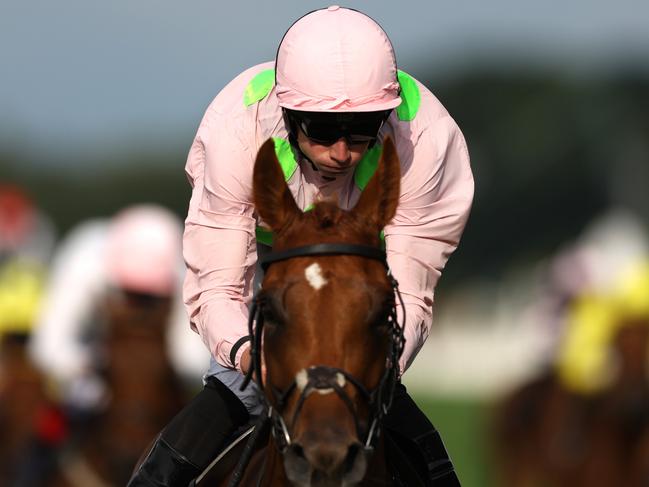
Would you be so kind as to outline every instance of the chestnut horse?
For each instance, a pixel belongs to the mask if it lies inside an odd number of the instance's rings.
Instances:
[[[399,198],[400,164],[392,140],[386,138],[376,172],[352,210],[343,210],[331,201],[317,202],[312,211],[304,212],[298,208],[286,183],[271,139],[260,148],[254,169],[253,188],[255,206],[258,214],[274,233],[273,250],[261,262],[266,271],[252,311],[250,324],[255,375],[264,393],[271,433],[267,446],[252,456],[245,470],[236,471],[229,485],[256,486],[313,486],[392,485],[383,452],[384,435],[380,435],[382,416],[389,410],[398,370],[398,359],[403,348],[403,331],[396,318],[395,295],[399,296],[395,281],[388,271],[379,233],[394,217]]]

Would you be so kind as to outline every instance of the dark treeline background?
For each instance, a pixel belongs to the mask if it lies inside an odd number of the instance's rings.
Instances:
[[[483,70],[441,80],[432,76],[419,77],[440,99],[460,125],[468,141],[476,183],[476,196],[472,215],[461,245],[446,273],[444,283],[450,287],[477,274],[496,277],[510,266],[531,261],[554,251],[561,243],[574,237],[591,219],[611,205],[628,207],[649,221],[649,94],[649,76],[634,72],[618,73],[613,77],[572,77],[544,72],[494,71]],[[64,164],[37,164],[23,157],[17,147],[0,147],[0,180],[22,184],[55,222],[61,235],[76,223],[89,217],[110,215],[126,204],[147,201],[165,204],[184,217],[191,192],[183,168],[191,136],[179,141],[175,150],[161,153],[153,147],[130,152],[125,148],[93,156],[95,161],[66,160]],[[192,133],[194,128],[189,126],[185,133]]]

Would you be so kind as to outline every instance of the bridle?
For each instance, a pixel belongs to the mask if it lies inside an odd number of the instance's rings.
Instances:
[[[261,398],[267,409],[268,417],[271,421],[273,435],[282,454],[293,442],[282,413],[287,401],[298,390],[300,394],[291,424],[295,423],[307,396],[314,391],[333,390],[344,402],[354,418],[358,438],[364,438],[364,448],[369,451],[373,449],[380,432],[380,422],[391,407],[395,387],[398,380],[398,361],[403,351],[405,341],[403,327],[398,322],[394,299],[387,315],[390,344],[384,372],[377,387],[369,391],[360,381],[344,370],[322,365],[311,366],[305,371],[299,385],[296,378],[287,389],[282,391],[270,385],[271,391],[275,399],[276,407],[271,405],[263,392],[261,357],[261,349],[264,323],[263,312],[263,293],[255,295],[249,317],[248,328],[251,341],[251,366],[242,385],[242,390],[250,381],[254,373],[258,379]],[[342,243],[323,243],[293,248],[288,250],[271,252],[259,260],[264,272],[273,263],[299,257],[341,255],[352,255],[376,260],[382,263],[386,269],[388,278],[403,311],[403,320],[405,324],[405,313],[403,300],[399,291],[397,282],[392,275],[387,264],[385,251],[374,246]],[[347,382],[351,383],[368,404],[370,412],[367,431],[363,431],[350,396],[344,389]]]
[[[364,387],[362,383],[345,371],[337,368],[320,365],[313,366],[307,369],[305,380],[298,386],[296,379],[284,392],[270,386],[276,401],[276,409],[269,402],[264,392],[261,358],[261,349],[264,323],[263,312],[263,293],[257,292],[253,298],[248,323],[249,335],[235,344],[233,348],[251,339],[251,365],[240,388],[245,389],[255,374],[258,379],[260,401],[264,404],[267,414],[260,416],[230,479],[228,487],[238,486],[264,428],[270,420],[271,431],[281,454],[293,443],[289,430],[282,416],[282,412],[290,396],[297,390],[301,389],[296,410],[292,422],[294,423],[308,394],[317,390],[331,389],[342,399],[354,417],[358,437],[362,439],[363,433],[352,400],[344,390],[344,386],[348,380],[366,400],[370,410],[369,427],[365,433],[364,449],[367,453],[372,451],[379,436],[381,421],[391,407],[395,388],[398,381],[398,361],[403,351],[405,341],[403,324],[399,325],[394,299],[387,317],[390,345],[386,360],[386,367],[377,387],[371,391]],[[385,251],[374,246],[343,243],[324,243],[271,252],[258,260],[264,272],[273,263],[298,257],[344,255],[352,255],[379,261],[385,266],[392,289],[402,308],[402,319],[405,324],[405,308],[396,280],[392,275],[388,266]],[[265,467],[261,467],[258,479],[258,486],[262,479]]]

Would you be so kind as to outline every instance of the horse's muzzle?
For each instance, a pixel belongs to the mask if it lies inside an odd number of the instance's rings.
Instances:
[[[365,475],[367,467],[367,456],[361,443],[355,442],[316,441],[309,443],[309,447],[304,447],[299,443],[292,444],[284,454],[284,464],[287,476],[294,485],[301,487],[332,487],[353,486],[359,483]]]

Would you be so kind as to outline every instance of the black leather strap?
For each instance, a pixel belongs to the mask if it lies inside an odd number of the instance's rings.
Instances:
[[[235,361],[237,352],[241,347],[243,345],[247,342],[251,340],[251,337],[248,335],[242,337],[238,340],[235,343],[232,347],[230,353],[230,361],[234,367],[235,365],[236,367]]]
[[[382,249],[366,245],[362,245],[342,243],[324,243],[293,248],[283,251],[274,251],[265,256],[260,259],[261,265],[265,272],[271,263],[298,257],[330,255],[354,255],[368,258],[380,261],[387,267],[386,254]]]

